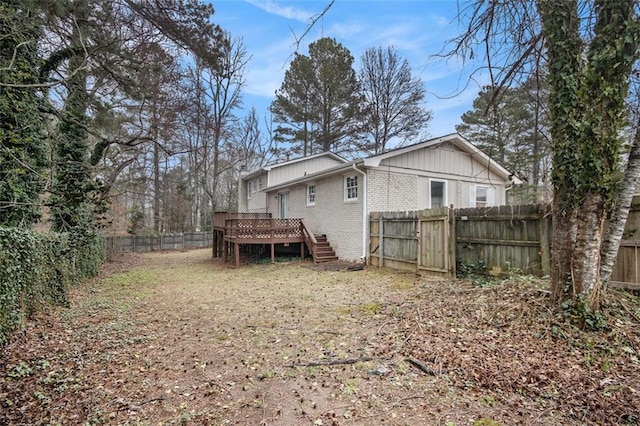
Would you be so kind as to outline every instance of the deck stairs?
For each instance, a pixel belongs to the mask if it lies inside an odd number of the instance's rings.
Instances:
[[[326,235],[322,234],[323,235],[314,235],[316,241],[315,245],[314,256],[314,263],[321,263],[333,261],[338,260],[338,258],[335,253],[335,252],[328,241]]]

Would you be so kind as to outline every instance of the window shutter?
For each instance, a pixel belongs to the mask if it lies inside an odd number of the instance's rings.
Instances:
[[[472,207],[476,207],[476,187],[477,186],[474,185],[470,186],[470,193],[469,206]]]

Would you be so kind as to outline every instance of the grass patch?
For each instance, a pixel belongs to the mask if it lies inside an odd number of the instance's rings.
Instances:
[[[378,303],[365,303],[367,304],[362,304],[357,307],[359,311],[367,314],[374,315],[382,313],[382,306]]]

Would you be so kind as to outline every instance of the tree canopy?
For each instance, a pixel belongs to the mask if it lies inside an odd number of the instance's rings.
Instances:
[[[402,144],[424,135],[427,126],[431,118],[431,113],[424,106],[426,91],[424,84],[420,78],[414,76],[408,61],[400,57],[396,48],[390,46],[385,49],[381,47],[367,49],[362,55],[359,79],[365,99],[366,122],[365,129],[369,136],[368,140],[364,144],[365,151],[374,154],[384,152],[391,141],[396,140]]]
[[[331,38],[323,38],[309,44],[309,56],[297,54],[286,72],[281,88],[277,92],[271,108],[275,121],[283,124],[276,129],[276,134],[279,139],[293,144],[292,151],[307,155],[317,152],[332,151],[336,153],[345,153],[354,150],[352,145],[362,134],[362,100],[356,73],[353,68],[354,59],[347,48]]]
[[[546,188],[550,175],[549,127],[548,104],[548,90],[543,78],[536,75],[520,85],[503,89],[487,86],[481,91],[473,102],[473,109],[464,113],[456,130],[473,142],[480,149],[519,177],[525,184],[511,190],[512,195],[518,196],[514,201],[522,203],[548,201]]]

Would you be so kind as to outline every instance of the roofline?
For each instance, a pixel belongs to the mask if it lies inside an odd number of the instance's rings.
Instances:
[[[437,144],[453,139],[456,135],[462,137],[456,133],[450,134],[420,142],[410,145],[393,149],[380,154],[375,154],[364,158],[365,164],[366,166],[377,167],[382,160],[391,157],[418,149]]]
[[[410,152],[427,147],[450,141],[470,154],[481,158],[489,169],[497,172],[497,174],[502,175],[505,180],[512,180],[517,184],[522,183],[522,181],[490,157],[483,152],[464,137],[458,133],[452,133],[443,136],[404,147],[397,148],[384,153],[370,156],[364,159],[364,165],[368,167],[378,167],[381,161],[385,159]]]
[[[262,168],[249,174],[242,176],[241,175],[241,180],[249,180],[253,179],[258,176],[267,172],[268,171],[263,168]]]
[[[522,181],[458,133],[453,133],[421,142],[408,146],[397,148],[384,153],[370,156],[363,159],[357,159],[349,162],[341,157],[329,152],[318,154],[312,157],[316,157],[321,155],[330,154],[339,158],[346,162],[344,163],[321,171],[265,188],[263,191],[268,192],[306,183],[322,177],[338,174],[345,172],[352,168],[352,165],[361,166],[368,168],[374,168],[379,166],[381,161],[385,159],[449,141],[465,151],[473,157],[477,157],[489,168],[508,181],[510,180],[515,184],[521,184]],[[311,157],[303,157],[280,165],[289,164],[295,161],[311,158]],[[254,172],[253,174],[243,177],[243,179],[257,176],[259,172]],[[260,171],[266,171],[271,169],[264,168]]]
[[[244,180],[252,179],[256,177],[265,172],[271,171],[272,169],[287,165],[294,164],[303,161],[320,157],[324,156],[328,156],[334,159],[343,163],[347,163],[349,161],[342,157],[332,152],[327,151],[309,156],[296,158],[296,159],[285,161],[286,162],[277,163],[267,166],[265,166],[249,174],[242,177],[241,179]]]
[[[281,189],[299,185],[310,182],[323,177],[340,174],[353,169],[353,165],[357,166],[363,164],[362,158],[339,165],[311,174],[306,175],[302,177],[280,183],[280,184],[268,187],[263,190],[265,192],[270,192]]]

